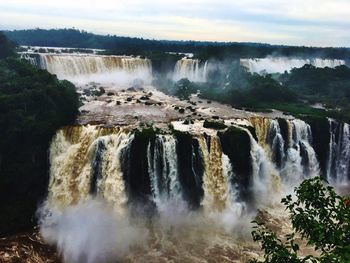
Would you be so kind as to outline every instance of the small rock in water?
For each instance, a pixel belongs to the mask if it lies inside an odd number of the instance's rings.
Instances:
[[[102,95],[103,94],[106,92],[104,88],[102,87],[99,88],[99,89]]]
[[[132,92],[136,92],[136,89],[133,87],[131,87],[127,89],[127,91]]]
[[[184,120],[183,124],[187,125],[192,124],[194,124],[194,121],[189,117],[188,117]]]

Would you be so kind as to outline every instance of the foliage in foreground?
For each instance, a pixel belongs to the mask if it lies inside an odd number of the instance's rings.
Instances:
[[[293,230],[293,232],[283,238],[279,238],[277,234],[268,229],[263,223],[255,222],[256,224],[252,233],[254,241],[259,242],[265,254],[263,261],[250,261],[253,263],[261,262],[270,263],[295,263],[304,262],[337,263],[350,262],[350,208],[349,197],[343,197],[338,195],[331,186],[327,186],[319,177],[306,180],[295,190],[296,198],[294,201],[291,195],[281,200],[290,214]],[[300,256],[300,247],[296,240],[296,235],[298,235],[307,242],[307,245],[313,247],[317,256],[311,255],[304,257]]]

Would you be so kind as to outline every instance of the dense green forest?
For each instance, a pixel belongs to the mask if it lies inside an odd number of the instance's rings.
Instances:
[[[60,81],[53,75],[44,70],[39,69],[15,57],[14,43],[7,41],[6,37],[0,31],[0,138],[0,208],[1,212],[0,223],[0,235],[17,232],[35,224],[34,215],[39,203],[45,196],[48,180],[48,149],[50,140],[59,127],[72,123],[75,119],[78,109],[79,100],[74,85],[67,81]]]
[[[350,49],[346,48],[326,48],[304,47],[273,45],[257,43],[217,42],[179,41],[155,40],[150,40],[141,38],[123,37],[112,35],[98,35],[75,29],[52,29],[48,30],[40,29],[33,29],[29,30],[17,30],[5,32],[9,39],[15,41],[20,45],[59,47],[88,48],[107,49],[109,53],[118,54],[146,55],[151,56],[155,52],[188,52],[193,53],[198,57],[202,59],[216,58],[221,60],[229,58],[254,58],[264,57],[271,55],[306,57],[335,58],[338,59],[350,59]]]

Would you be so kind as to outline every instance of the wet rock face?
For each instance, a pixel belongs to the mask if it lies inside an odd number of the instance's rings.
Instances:
[[[228,156],[232,164],[233,172],[234,170],[235,176],[234,181],[238,184],[240,192],[240,196],[242,200],[249,201],[250,197],[249,191],[249,187],[251,182],[252,166],[250,151],[251,150],[250,143],[250,139],[248,134],[244,130],[234,127],[229,127],[226,131],[222,132],[217,132],[220,139],[223,152]]]
[[[203,161],[199,152],[198,141],[193,139],[193,136],[187,133],[177,132],[176,131],[175,136],[177,140],[177,145],[176,149],[178,161],[178,170],[179,178],[183,193],[183,197],[188,203],[191,208],[194,209],[198,208],[203,197],[202,179],[204,171]]]
[[[224,122],[223,120],[215,119],[213,120],[205,120],[203,126],[205,128],[218,129],[220,129],[218,130],[223,129],[227,128],[227,127]]]
[[[288,133],[289,135],[288,127],[288,123],[285,119],[281,118],[278,118],[278,123],[280,127],[281,131],[281,134],[286,145],[287,145],[291,142],[289,142],[289,138]]]
[[[309,117],[304,120],[311,126],[311,129],[313,137],[312,145],[316,153],[318,160],[320,164],[321,173],[324,178],[326,178],[328,158],[329,154],[329,147],[330,137],[329,133],[330,129],[329,121],[325,118],[313,118]]]
[[[127,192],[130,200],[142,201],[143,202],[148,200],[151,193],[150,179],[148,171],[147,148],[150,140],[154,140],[155,136],[155,132],[151,129],[143,129],[145,130],[135,132],[134,137],[132,141],[130,146],[126,148],[122,155],[123,164],[122,167],[124,168],[123,172],[124,180],[126,183]]]

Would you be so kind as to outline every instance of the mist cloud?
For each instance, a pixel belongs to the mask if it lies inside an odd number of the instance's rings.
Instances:
[[[46,204],[39,210],[41,234],[47,243],[57,246],[59,252],[63,257],[65,262],[74,263],[103,263],[118,259],[126,255],[130,248],[135,245],[142,245],[145,241],[147,237],[147,231],[140,226],[132,225],[128,219],[117,215],[103,201],[95,200],[88,200],[66,208],[62,211],[49,209]]]

